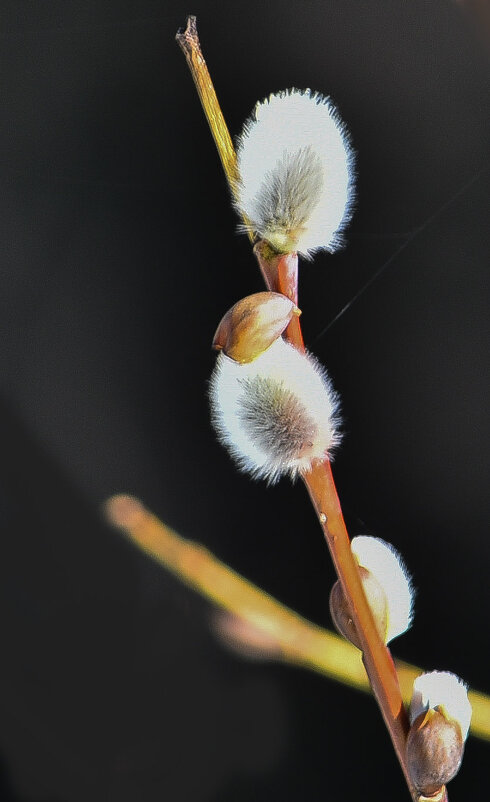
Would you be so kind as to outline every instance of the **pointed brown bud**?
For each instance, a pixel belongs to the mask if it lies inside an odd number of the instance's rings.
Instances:
[[[222,350],[229,357],[239,363],[248,363],[253,361],[280,337],[294,315],[299,315],[300,311],[291,300],[279,293],[271,292],[260,292],[248,296],[237,302],[223,317],[215,333],[212,345],[217,350]]]
[[[447,718],[442,708],[430,708],[425,712],[421,713],[415,720],[410,729],[407,740],[407,766],[412,782],[419,792],[426,796],[431,796],[437,792],[456,775],[460,767],[463,755],[464,745],[461,728],[456,720]]]
[[[359,566],[359,575],[381,639],[385,640],[387,628],[387,600],[382,587],[373,574],[363,567]],[[339,581],[335,581],[330,594],[330,611],[333,622],[338,632],[358,648],[362,649],[355,625],[352,619],[346,599]]]

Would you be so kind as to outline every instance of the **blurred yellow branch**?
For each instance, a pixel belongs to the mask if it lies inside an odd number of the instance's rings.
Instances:
[[[292,664],[302,666],[366,692],[371,692],[359,651],[344,639],[306,620],[246,580],[212,555],[207,549],[182,537],[165,525],[134,497],[119,494],[106,502],[106,511],[110,522],[119,527],[146,553],[176,575],[182,581],[250,627],[250,634],[254,631],[262,635],[261,647],[255,643],[255,652],[263,648],[265,654]],[[471,734],[490,741],[490,697],[471,690],[469,696],[473,709]],[[413,681],[423,669],[395,660],[403,698],[407,703],[411,696]],[[237,638],[241,634],[237,626]]]

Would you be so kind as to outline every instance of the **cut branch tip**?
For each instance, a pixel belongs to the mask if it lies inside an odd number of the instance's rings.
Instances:
[[[188,15],[185,26],[179,28],[176,34],[176,40],[181,44],[182,40],[186,40],[191,39],[198,42],[197,25],[197,19],[195,15]]]

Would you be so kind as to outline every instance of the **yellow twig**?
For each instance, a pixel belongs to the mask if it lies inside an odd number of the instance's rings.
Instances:
[[[218,151],[226,177],[233,194],[235,194],[238,180],[238,174],[235,150],[225,121],[215,91],[206,63],[202,54],[196,28],[196,17],[191,15],[187,18],[186,27],[178,31],[176,39],[185,56]]]
[[[176,39],[184,54],[193,79],[219,155],[232,195],[236,198],[239,177],[236,154],[208,69],[200,47],[196,24],[196,16],[190,15],[187,19],[185,28],[178,31]],[[253,234],[248,221],[244,216],[244,223],[247,227],[249,239],[253,242]]]
[[[277,657],[285,662],[313,670],[329,678],[366,692],[370,689],[359,651],[344,639],[306,620],[242,577],[212,555],[207,549],[184,538],[170,529],[133,497],[121,495],[112,498],[105,504],[109,520],[124,531],[141,549],[192,588],[220,607],[235,615],[266,635],[275,644]],[[490,698],[482,693],[470,690],[469,696],[473,711],[470,731],[472,735],[490,741]],[[422,669],[400,661],[395,661],[404,702],[409,702],[415,677],[422,673]]]

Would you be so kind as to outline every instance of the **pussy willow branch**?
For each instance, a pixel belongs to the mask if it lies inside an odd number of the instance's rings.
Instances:
[[[417,802],[420,797],[410,780],[406,764],[405,749],[409,724],[391,654],[379,635],[371,610],[367,601],[352,552],[329,462],[326,458],[317,462],[309,473],[304,474],[303,479],[315,509],[328,546],[361,643],[365,667],[413,800]],[[224,168],[232,193],[235,194],[238,177],[235,151],[200,47],[195,16],[187,19],[186,29],[178,32],[176,38],[185,55]],[[279,257],[272,252],[265,243],[260,243],[255,251],[268,288],[285,294],[297,301],[297,257],[294,253]],[[286,332],[287,338],[300,350],[304,350],[300,324],[297,318]],[[441,787],[436,799],[447,799],[446,791]]]
[[[125,495],[117,495],[108,500],[105,506],[107,516],[111,523],[121,528],[133,543],[183,582],[213,603],[266,636],[266,650],[274,649],[273,659],[312,670],[322,675],[368,693],[371,689],[357,649],[343,638],[306,620],[235,572],[201,545],[179,535],[144,507],[138,499]],[[470,732],[473,736],[490,741],[490,697],[475,691],[469,691],[469,697],[473,710]],[[409,702],[414,679],[422,673],[423,669],[400,661],[395,661],[404,701]]]

